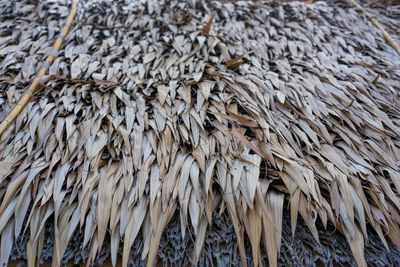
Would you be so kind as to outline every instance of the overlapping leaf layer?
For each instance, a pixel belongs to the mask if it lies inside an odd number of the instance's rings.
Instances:
[[[388,239],[400,248],[400,97],[400,57],[384,40],[377,29],[353,9],[338,3],[318,2],[310,5],[298,2],[282,4],[268,2],[192,1],[186,2],[82,1],[74,25],[47,76],[42,79],[42,87],[15,122],[0,138],[0,200],[1,263],[7,262],[12,249],[12,240],[29,232],[26,249],[28,264],[34,264],[42,251],[48,222],[52,222],[54,230],[53,263],[59,265],[69,244],[78,231],[83,235],[82,248],[89,249],[89,263],[107,242],[114,263],[122,240],[123,264],[127,264],[131,248],[138,236],[143,240],[139,256],[151,267],[155,260],[162,235],[174,214],[178,213],[182,238],[191,232],[195,240],[191,263],[199,261],[208,225],[212,222],[215,211],[229,214],[239,253],[246,265],[245,233],[249,239],[254,265],[262,265],[261,246],[267,252],[269,265],[276,266],[281,241],[283,211],[290,213],[292,235],[295,235],[298,217],[302,218],[317,242],[322,227],[333,227],[345,236],[357,264],[365,267],[364,245],[368,242],[368,228],[373,229],[386,248]],[[68,2],[44,1],[37,5],[16,1],[0,2],[0,119],[4,118],[41,66],[40,62],[51,52],[52,42],[58,33],[68,12]],[[400,21],[389,17],[384,22],[392,29],[400,28]],[[400,15],[400,7],[392,6],[392,12]]]

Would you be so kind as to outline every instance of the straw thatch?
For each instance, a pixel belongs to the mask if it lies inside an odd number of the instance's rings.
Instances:
[[[84,251],[86,262],[90,263],[107,248],[114,263],[120,251],[125,266],[131,253],[151,267],[160,250],[159,245],[166,230],[175,229],[170,236],[193,237],[193,247],[190,254],[191,264],[204,259],[213,226],[230,227],[241,263],[246,266],[246,252],[251,251],[252,264],[276,266],[282,242],[296,251],[293,238],[306,228],[313,237],[313,251],[327,243],[326,232],[333,229],[339,233],[333,240],[346,240],[356,263],[366,267],[365,245],[395,250],[389,264],[399,262],[400,235],[400,97],[400,56],[383,38],[380,31],[348,4],[318,2],[313,4],[293,3],[206,1],[179,2],[85,1],[79,5],[77,18],[47,76],[41,79],[41,88],[16,120],[0,138],[0,200],[1,263],[7,263],[11,252],[16,255],[19,244],[23,244],[29,266],[51,250],[54,266],[61,263],[66,252],[78,254],[77,249]],[[0,120],[13,107],[41,65],[69,12],[68,1],[42,1],[37,4],[26,1],[2,1],[0,7]],[[400,27],[400,21],[389,17],[383,21],[391,33]],[[215,240],[224,239],[226,228],[214,235]],[[391,6],[392,14],[400,14],[400,6]],[[166,227],[171,220],[175,228]],[[297,230],[299,220],[305,221]]]

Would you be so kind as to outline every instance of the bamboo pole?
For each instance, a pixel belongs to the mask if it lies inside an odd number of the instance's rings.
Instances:
[[[18,116],[34,93],[40,84],[40,80],[46,73],[51,64],[55,60],[55,55],[58,51],[62,44],[69,31],[77,11],[77,5],[80,0],[73,0],[71,7],[70,12],[67,18],[64,26],[60,34],[57,38],[54,44],[53,49],[54,47],[54,52],[48,56],[43,64],[43,66],[40,70],[36,78],[32,82],[27,90],[21,98],[13,109],[1,123],[0,126],[0,137],[2,134],[16,117]]]
[[[400,47],[391,37],[381,25],[378,21],[377,21],[359,4],[353,0],[349,0],[350,3],[358,9],[375,25],[382,33],[387,42],[400,54]]]

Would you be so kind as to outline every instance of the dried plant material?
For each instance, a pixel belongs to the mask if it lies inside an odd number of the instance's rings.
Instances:
[[[374,79],[372,82],[374,84],[376,84],[379,78],[379,73]]]
[[[249,51],[230,60],[226,60],[226,64],[228,68],[233,69],[233,70],[239,67],[243,62],[241,61],[243,57],[247,55],[252,53],[254,51]]]
[[[209,35],[209,32],[211,28],[212,23],[215,17],[215,14],[212,14],[209,20],[202,30],[202,31],[204,35]]]
[[[63,28],[53,47],[53,52],[49,54],[41,67],[37,77],[33,79],[27,91],[20,99],[15,107],[10,111],[5,119],[1,121],[0,126],[0,136],[10,124],[21,112],[37,88],[39,84],[42,77],[46,74],[48,66],[52,63],[55,57],[55,53],[57,53],[63,41],[66,37],[68,33],[77,11],[77,5],[80,0],[72,0],[70,12]],[[80,73],[79,66],[73,65],[72,70],[72,77],[76,76]],[[30,52],[32,53],[36,52],[35,45],[38,47],[37,41],[33,47],[32,47]],[[24,75],[21,76],[31,76],[26,74]],[[30,69],[32,69],[32,65],[30,65]],[[32,73],[33,71],[29,71]]]
[[[263,220],[262,218],[263,226],[263,234],[264,244],[266,248],[268,255],[269,266],[277,266],[277,259],[279,252],[281,240],[282,226],[282,216],[284,195],[272,191],[267,193],[267,201],[266,203],[268,212],[267,215],[263,215]]]
[[[352,5],[356,7],[365,15],[366,15],[369,20],[379,29],[384,37],[391,46],[400,54],[400,45],[393,40],[393,39],[378,21],[370,14],[359,4],[353,0],[349,0],[349,1]]]
[[[120,256],[123,265],[148,266],[168,260],[177,265],[233,264],[247,266],[306,265],[316,258],[326,259],[323,264],[332,264],[335,256],[351,264],[373,264],[372,254],[393,255],[384,262],[395,264],[400,246],[400,142],[399,57],[373,25],[360,18],[355,8],[334,2],[318,1],[309,5],[299,2],[231,1],[159,2],[87,0],[79,4],[76,22],[56,58],[49,67],[49,74],[38,79],[39,88],[25,108],[0,137],[0,263],[8,263],[9,259],[24,258],[32,266],[47,257],[57,266],[71,259],[89,264],[98,263],[108,257],[118,266]],[[27,0],[0,1],[0,116],[5,117],[24,92],[24,88],[41,66],[38,62],[53,52],[49,40],[56,39],[61,26],[69,12],[69,1],[42,1],[35,7]],[[400,10],[396,5],[378,19],[390,30],[400,28],[399,21],[393,18]]]

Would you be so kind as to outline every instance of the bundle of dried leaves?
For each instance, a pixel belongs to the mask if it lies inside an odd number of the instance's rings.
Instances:
[[[400,100],[399,95],[400,57],[384,40],[377,29],[353,8],[319,2],[308,5],[297,2],[280,5],[268,2],[179,2],[85,1],[79,5],[79,13],[62,49],[43,80],[42,87],[15,122],[0,138],[0,205],[1,263],[7,263],[12,247],[12,240],[29,232],[26,248],[28,263],[33,265],[42,252],[48,221],[54,226],[53,262],[58,265],[77,231],[83,234],[82,248],[89,251],[88,262],[95,258],[106,242],[110,242],[111,258],[115,263],[122,238],[123,263],[127,264],[132,246],[139,235],[142,240],[140,255],[152,267],[163,232],[177,210],[182,237],[192,228],[195,238],[192,259],[194,263],[199,259],[207,230],[215,211],[229,214],[242,262],[246,265],[244,233],[249,237],[254,265],[262,265],[260,246],[266,249],[270,266],[276,266],[281,242],[284,199],[290,202],[291,233],[295,234],[299,213],[316,241],[320,242],[318,225],[335,228],[344,235],[358,265],[365,266],[364,247],[368,240],[367,227],[373,228],[386,248],[388,239],[400,248]],[[43,1],[37,6],[25,1],[2,1],[0,8],[0,120],[16,102],[48,53],[68,12],[68,1]],[[398,27],[399,20],[385,20],[387,24]],[[392,6],[396,13],[400,7]]]

